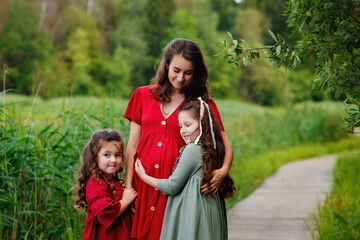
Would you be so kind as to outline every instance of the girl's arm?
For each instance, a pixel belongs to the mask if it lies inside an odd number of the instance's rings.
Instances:
[[[134,200],[136,198],[137,194],[137,192],[133,189],[125,189],[123,193],[122,199],[118,202],[120,202],[120,210],[117,217],[121,215],[128,207]]]
[[[149,176],[145,173],[145,169],[141,169],[140,161],[138,159],[135,165],[135,170],[139,176],[146,183],[155,188],[158,188],[163,194],[168,195],[177,195],[184,187],[193,173],[198,169],[202,168],[202,151],[200,145],[192,144],[187,145],[182,154],[175,170],[172,174],[168,179],[159,179]]]
[[[125,188],[128,189],[132,189],[133,183],[133,171],[134,157],[140,139],[141,133],[141,125],[138,124],[133,121],[131,121],[130,130],[130,136],[128,142],[125,156],[126,168]]]
[[[135,163],[135,170],[139,177],[147,184],[155,188],[157,188],[157,185],[158,179],[150,176],[148,175],[147,174],[144,168],[139,159],[137,159]]]
[[[230,140],[225,132],[226,131],[221,131],[221,132],[225,147],[225,154],[224,158],[223,165],[220,169],[214,170],[212,173],[212,178],[210,181],[210,186],[204,184],[201,188],[201,193],[215,195],[221,185],[222,181],[226,177],[230,170],[231,165],[233,160],[233,150],[232,145]]]

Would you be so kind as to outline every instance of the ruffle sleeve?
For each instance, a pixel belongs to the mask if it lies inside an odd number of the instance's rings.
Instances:
[[[119,201],[114,201],[111,197],[111,193],[110,195],[109,189],[106,184],[102,179],[96,180],[91,177],[88,182],[86,189],[87,189],[86,193],[86,197],[88,205],[88,211],[92,213],[97,219],[100,224],[106,229],[111,226],[111,225],[115,220],[118,216],[120,209],[121,205]]]
[[[141,88],[137,88],[133,93],[130,99],[124,115],[124,117],[128,119],[129,121],[133,121],[138,124],[141,125],[142,109],[142,105]]]
[[[224,131],[224,127],[221,119],[220,114],[216,105],[214,101],[215,100],[209,99],[209,105],[213,112],[214,116],[218,123],[221,131]]]

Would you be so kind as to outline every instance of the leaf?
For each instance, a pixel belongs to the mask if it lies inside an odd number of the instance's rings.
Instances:
[[[226,32],[229,37],[231,42],[233,41],[233,37],[231,33],[227,31]]]
[[[348,232],[348,230],[347,229],[343,229],[343,230],[336,231],[330,234],[330,236],[338,235],[339,234]]]
[[[281,51],[281,45],[279,45],[276,47],[276,51],[277,55],[280,55]]]
[[[38,137],[39,137],[52,127],[54,123],[51,123],[51,124],[44,128],[38,135]]]
[[[276,37],[272,31],[270,30],[268,30],[269,33],[276,43],[277,42],[278,42],[277,38]]]

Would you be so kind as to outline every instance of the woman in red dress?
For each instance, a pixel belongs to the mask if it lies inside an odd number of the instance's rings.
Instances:
[[[134,159],[139,158],[148,174],[156,178],[168,178],[171,174],[176,159],[181,147],[185,144],[180,135],[177,115],[179,107],[185,103],[196,99],[200,97],[209,103],[220,126],[225,146],[225,155],[223,167],[214,171],[210,186],[203,186],[201,190],[203,194],[214,194],[218,189],[229,172],[233,157],[232,146],[226,134],[217,108],[213,100],[209,99],[208,88],[208,72],[199,46],[190,40],[182,39],[175,39],[166,46],[161,62],[151,85],[138,88],[132,94],[124,116],[130,120],[130,134],[126,154],[126,175],[125,188],[130,189],[134,187],[138,193],[133,224],[130,238],[141,239],[159,239],[167,198],[159,190],[144,183],[134,172]]]
[[[87,213],[87,217],[84,230],[83,240],[100,240],[104,239],[111,240],[129,240],[130,236],[132,216],[131,209],[127,207],[132,203],[138,193],[133,189],[127,189],[123,190],[117,175],[122,169],[123,150],[124,144],[121,135],[115,130],[101,130],[94,133],[91,139],[84,149],[82,156],[82,165],[79,172],[78,185],[76,188],[77,197],[75,203],[75,208],[79,211],[86,209]]]

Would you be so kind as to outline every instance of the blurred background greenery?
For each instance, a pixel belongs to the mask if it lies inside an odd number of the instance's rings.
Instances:
[[[18,93],[30,95],[39,90],[39,95],[46,98],[61,96],[76,96],[80,95],[113,96],[117,98],[127,98],[136,87],[148,84],[154,73],[154,66],[157,62],[164,46],[172,39],[176,37],[188,38],[198,43],[203,51],[210,73],[211,89],[215,98],[223,98],[240,99],[268,106],[285,105],[302,101],[323,99],[322,94],[310,91],[314,69],[310,62],[295,70],[275,69],[262,59],[238,70],[223,63],[222,59],[212,56],[222,50],[221,42],[226,36],[225,31],[231,31],[235,38],[245,39],[254,46],[265,45],[273,42],[267,31],[269,29],[286,37],[290,34],[291,29],[287,27],[286,18],[283,14],[286,4],[284,0],[265,1],[259,0],[248,0],[237,3],[232,0],[152,0],[26,0],[2,0],[0,10],[0,64],[7,64],[9,73],[5,88],[14,89]]]

